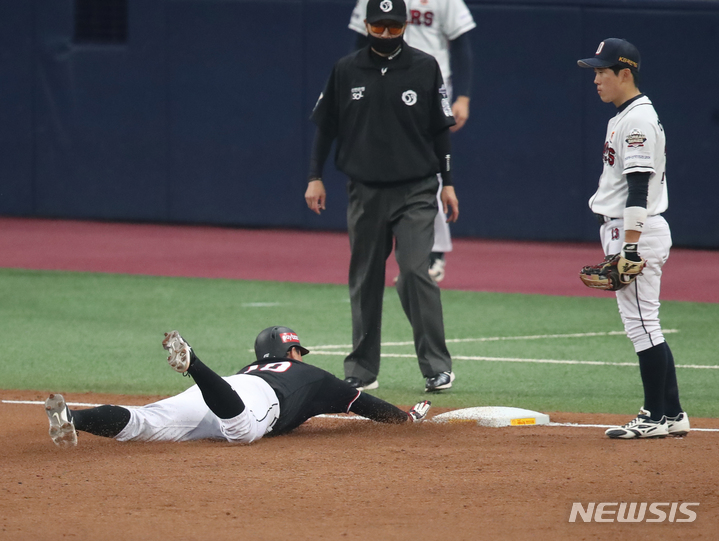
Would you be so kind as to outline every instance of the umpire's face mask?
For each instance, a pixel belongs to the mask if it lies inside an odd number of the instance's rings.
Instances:
[[[381,54],[388,55],[396,51],[403,43],[403,38],[402,36],[390,38],[380,38],[369,34],[369,42],[372,49]]]
[[[384,55],[388,55],[396,51],[402,45],[405,26],[397,23],[391,24],[385,24],[381,21],[373,24],[368,24],[368,38],[371,48],[377,52]]]

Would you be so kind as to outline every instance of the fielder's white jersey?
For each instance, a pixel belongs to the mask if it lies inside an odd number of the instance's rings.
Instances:
[[[463,0],[405,0],[407,10],[408,26],[405,33],[405,40],[407,44],[435,57],[438,63],[445,82],[451,83],[451,76],[449,42],[472,29],[476,26],[470,11]],[[351,17],[349,28],[364,35],[368,35],[364,21],[366,17],[367,0],[358,0]]]
[[[603,156],[604,165],[597,191],[589,200],[589,206],[594,213],[614,218],[622,218],[628,195],[628,185],[626,175],[633,172],[650,172],[647,206],[648,216],[660,214],[668,208],[668,197],[665,170],[666,161],[665,148],[665,134],[651,101],[645,96],[640,96],[609,121],[604,145]]]

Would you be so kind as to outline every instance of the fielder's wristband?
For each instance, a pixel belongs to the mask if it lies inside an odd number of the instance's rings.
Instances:
[[[622,249],[621,253],[621,257],[633,262],[640,262],[641,258],[638,253],[638,245],[635,243],[625,243]]]
[[[648,213],[646,208],[635,206],[630,207],[626,207],[623,214],[624,222],[624,229],[642,232]]]

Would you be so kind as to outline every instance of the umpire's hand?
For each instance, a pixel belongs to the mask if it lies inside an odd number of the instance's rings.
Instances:
[[[325,211],[326,191],[323,183],[321,179],[316,179],[309,182],[305,194],[305,198],[308,208],[319,215],[323,209]]]
[[[453,186],[443,186],[440,196],[443,206],[443,210],[447,217],[447,223],[452,223],[456,222],[459,216],[459,203]],[[447,212],[451,210],[451,213]]]

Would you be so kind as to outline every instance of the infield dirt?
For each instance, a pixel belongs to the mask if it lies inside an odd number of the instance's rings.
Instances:
[[[692,432],[688,437],[621,442],[604,437],[602,428],[546,427],[482,428],[473,424],[388,426],[357,420],[313,419],[292,433],[246,445],[207,441],[184,443],[125,443],[81,433],[78,448],[63,450],[54,446],[47,434],[47,421],[42,405],[2,404],[0,409],[3,443],[0,539],[17,540],[73,539],[140,540],[269,540],[310,539],[440,540],[548,540],[611,539],[616,540],[715,539],[719,517],[719,435],[715,432]],[[697,502],[695,522],[625,523],[568,522],[574,502],[656,502]],[[78,394],[66,396],[68,400],[89,403],[142,404],[161,398]],[[550,413],[551,421],[606,424],[627,422],[625,416]],[[46,392],[0,391],[3,400],[45,400]],[[692,419],[694,427],[719,428],[719,419]]]

